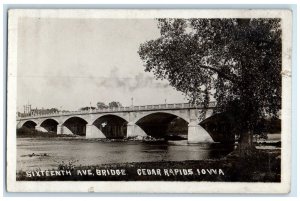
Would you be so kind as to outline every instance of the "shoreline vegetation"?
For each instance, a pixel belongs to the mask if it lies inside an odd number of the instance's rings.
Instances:
[[[80,135],[64,134],[59,134],[59,135],[54,132],[44,132],[33,129],[23,127],[18,129],[17,130],[16,134],[17,133],[16,137],[19,138],[40,138],[38,137],[45,138],[65,138],[63,137],[78,139],[86,139],[85,137]],[[150,136],[142,137],[140,136],[128,138],[97,138],[97,140],[102,141],[126,141],[130,140],[137,141],[162,141],[169,140],[174,141],[187,140],[187,138],[179,135],[176,135],[172,136],[167,136],[164,138],[155,138]],[[280,146],[280,141],[278,140],[269,140],[261,138],[262,139],[257,140],[256,138],[257,144],[269,145]],[[275,133],[270,133],[271,136]],[[91,138],[92,141],[95,138]]]
[[[24,127],[17,129],[16,133],[16,137],[19,138],[30,138],[41,137],[45,138],[60,137],[78,137],[75,135],[64,135],[66,134],[59,135],[54,132],[44,132],[33,129],[28,128]]]
[[[59,134],[59,135],[54,132],[46,132],[38,131],[34,129],[30,129],[25,127],[17,129],[17,138],[64,138],[83,139],[89,140],[106,141],[158,141],[175,140],[173,141],[182,140],[186,140],[188,139],[178,135],[176,136],[168,136],[165,138],[156,138],[149,136],[142,137],[140,136],[128,138],[95,138],[87,139],[83,136],[77,135],[63,134]]]

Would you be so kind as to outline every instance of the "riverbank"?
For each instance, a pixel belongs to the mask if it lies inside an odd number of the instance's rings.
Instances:
[[[139,136],[127,138],[91,138],[89,139],[84,136],[68,134],[59,134],[59,135],[55,132],[44,132],[33,129],[22,127],[24,128],[21,128],[17,129],[17,138],[49,138],[53,139],[58,138],[56,139],[67,138],[77,140],[91,140],[96,141],[111,142],[115,141],[119,142],[130,141],[146,141],[161,142],[169,139],[161,138],[154,138],[150,136],[145,136],[143,137]],[[174,138],[175,141],[176,140],[181,140],[184,138]],[[169,138],[172,139],[174,139],[173,138]]]
[[[280,165],[281,157],[280,149],[275,149],[273,150],[256,150],[252,157],[244,158],[239,158],[235,151],[223,158],[219,159],[214,159],[181,161],[177,162],[173,161],[145,162],[122,163],[106,164],[91,166],[76,166],[70,162],[63,162],[55,169],[44,171],[39,170],[27,172],[23,171],[17,171],[17,180],[22,181],[210,181],[214,182],[218,181],[245,182],[280,182],[280,175],[281,169]]]
[[[29,129],[29,128],[22,127],[22,128],[17,129],[16,133],[17,138],[55,138],[59,137],[59,138],[63,137],[67,137],[71,138],[71,137],[75,138],[78,136],[74,135],[69,135],[63,134],[59,135],[58,136],[56,132],[44,132],[33,129]]]

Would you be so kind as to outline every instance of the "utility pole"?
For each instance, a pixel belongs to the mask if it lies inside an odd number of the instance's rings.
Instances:
[[[131,99],[131,105],[133,108],[133,96]]]

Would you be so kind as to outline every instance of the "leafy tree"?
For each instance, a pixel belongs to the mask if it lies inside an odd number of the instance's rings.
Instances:
[[[87,111],[91,109],[92,110],[97,109],[94,107],[84,107],[80,108],[80,111]]]
[[[48,111],[51,113],[55,113],[60,111],[56,108],[52,108]]]
[[[31,112],[37,114],[47,114],[56,113],[60,111],[56,108],[47,109],[46,107],[46,109],[44,108],[40,109],[36,108],[35,109],[31,109]]]
[[[105,104],[106,103],[101,102],[98,102],[97,104],[97,108],[100,109],[105,109],[109,107]]]
[[[269,117],[277,117],[281,106],[281,34],[280,19],[158,19],[158,26],[161,36],[155,40],[151,40],[141,44],[138,52],[145,65],[145,71],[149,72],[153,72],[156,77],[160,79],[167,79],[173,87],[182,92],[189,98],[190,102],[197,104],[201,103],[207,106],[209,101],[213,99],[217,101],[216,112],[229,112],[234,118],[236,132],[240,134],[240,144],[247,150],[252,147],[252,135],[255,127],[262,118]]]
[[[109,108],[113,108],[122,107],[122,104],[121,103],[116,101],[113,101],[109,103]]]

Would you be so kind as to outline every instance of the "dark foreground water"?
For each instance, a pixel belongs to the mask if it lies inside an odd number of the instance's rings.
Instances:
[[[21,170],[26,171],[39,169],[43,170],[57,168],[59,164],[66,163],[70,163],[74,165],[81,165],[83,166],[116,163],[139,162],[179,161],[220,158],[228,154],[233,150],[233,146],[227,146],[219,144],[187,144],[187,141],[159,142],[139,142],[135,141],[117,142],[105,142],[96,140],[61,138],[17,138],[17,171]]]

